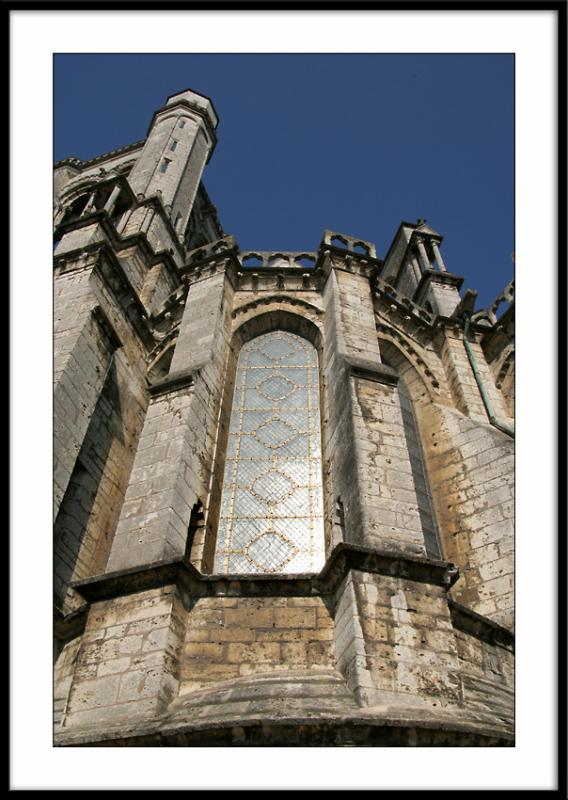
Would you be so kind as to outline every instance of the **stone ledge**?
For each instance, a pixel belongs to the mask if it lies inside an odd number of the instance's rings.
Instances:
[[[232,720],[200,721],[172,726],[164,719],[159,723],[134,723],[98,731],[70,730],[54,735],[54,746],[228,746],[340,746],[345,745],[368,746],[514,746],[514,735],[500,728],[477,723],[440,719],[415,719],[411,715],[406,719],[360,714],[323,714],[316,716],[296,716],[284,717],[270,716],[242,717]]]
[[[192,370],[175,373],[153,383],[149,387],[149,392],[151,396],[156,396],[180,389],[186,388],[194,384],[197,370],[193,369]]]
[[[394,369],[385,364],[376,362],[355,356],[344,356],[344,359],[351,375],[355,377],[394,386],[398,383],[398,375]]]
[[[514,648],[515,635],[512,631],[462,605],[449,596],[448,601],[451,617],[454,627],[475,637],[491,644],[495,644],[510,648]]]
[[[401,578],[448,588],[457,580],[459,574],[456,567],[448,562],[386,551],[380,551],[353,544],[341,543],[336,546],[319,574],[289,575],[276,574],[268,575],[239,575],[215,576],[202,574],[185,558],[170,559],[143,566],[117,571],[75,582],[71,585],[88,601],[94,602],[176,583],[191,596],[200,597],[226,596],[231,597],[325,596],[333,594],[347,573],[352,569]]]

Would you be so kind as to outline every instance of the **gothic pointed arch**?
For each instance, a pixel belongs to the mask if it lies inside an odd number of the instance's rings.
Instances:
[[[260,314],[242,323],[233,334],[217,441],[217,454],[211,491],[203,569],[214,574],[298,574],[319,572],[325,561],[325,539],[322,461],[320,362],[321,333],[313,322],[290,312],[279,310]]]

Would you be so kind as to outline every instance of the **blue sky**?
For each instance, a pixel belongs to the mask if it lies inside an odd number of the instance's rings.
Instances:
[[[513,275],[514,225],[514,56],[507,54],[340,54],[318,55],[291,54],[193,55],[159,54],[59,54],[54,57],[54,160],[73,155],[87,159],[145,137],[153,111],[164,103],[167,96],[189,87],[212,98],[220,119],[217,147],[204,173],[204,183],[218,210],[224,230],[236,237],[241,249],[316,251],[325,227],[376,242],[379,257],[384,257],[400,222],[423,218],[445,238],[441,248],[447,269],[465,278],[464,287],[478,290],[477,309],[489,304]]]

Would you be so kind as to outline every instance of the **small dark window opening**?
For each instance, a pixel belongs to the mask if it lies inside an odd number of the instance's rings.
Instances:
[[[170,151],[175,151],[178,143],[176,140],[173,140],[170,146]]]
[[[161,173],[165,173],[170,165],[171,161],[170,159],[164,158],[164,159],[160,167],[160,171]]]

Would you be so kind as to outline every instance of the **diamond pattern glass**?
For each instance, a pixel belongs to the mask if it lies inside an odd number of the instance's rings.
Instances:
[[[275,331],[256,338],[243,346],[239,357],[233,401],[214,568],[217,574],[297,574],[318,572],[324,564],[324,549],[319,386],[317,351],[309,342],[298,336],[282,331]]]

